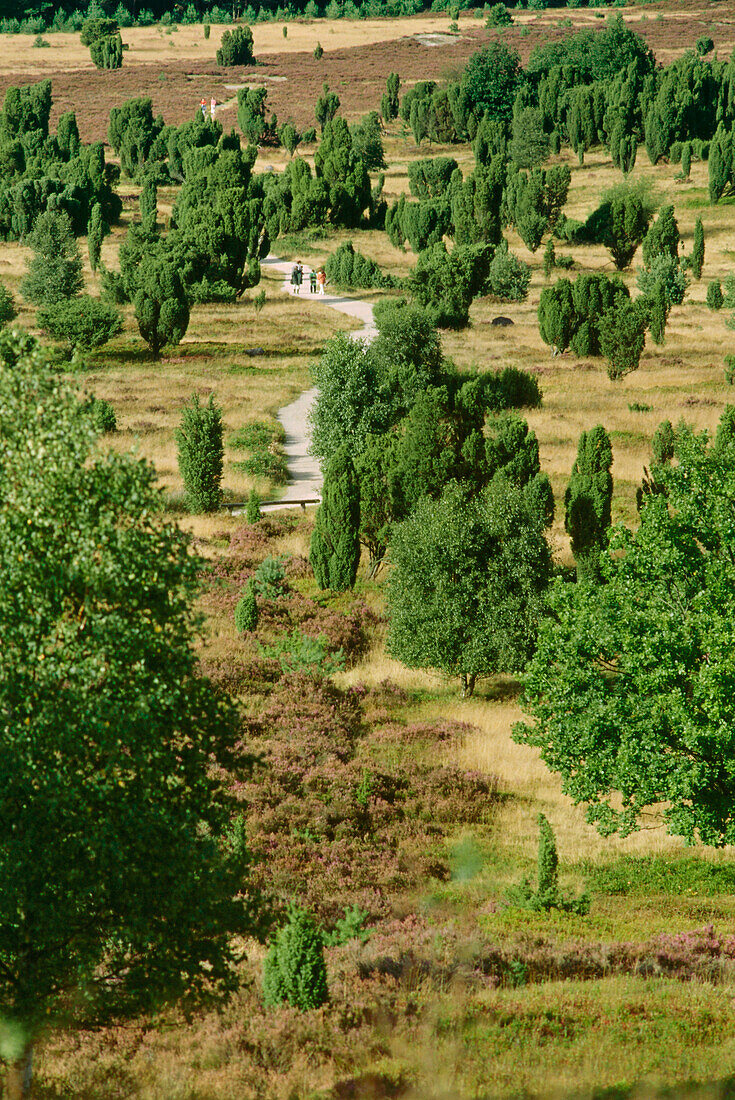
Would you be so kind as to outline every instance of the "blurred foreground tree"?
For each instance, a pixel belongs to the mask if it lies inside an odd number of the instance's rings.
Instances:
[[[0,1056],[7,1066],[7,1095],[17,1100],[30,1092],[30,1054],[38,1031],[56,1023],[99,1025],[130,1014],[153,1013],[170,999],[192,1004],[213,1002],[237,986],[233,938],[260,934],[261,906],[249,884],[244,829],[223,776],[241,777],[250,767],[238,750],[239,726],[234,706],[198,674],[193,639],[199,625],[193,609],[200,563],[190,552],[188,535],[162,518],[154,468],[142,461],[99,449],[89,407],[51,369],[33,338],[12,331],[0,335],[0,633],[0,1020]]]

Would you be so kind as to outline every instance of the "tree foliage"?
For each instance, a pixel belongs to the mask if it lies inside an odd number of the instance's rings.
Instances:
[[[200,566],[182,529],[162,519],[154,469],[136,458],[98,450],[89,407],[53,372],[33,339],[14,332],[1,340],[4,369],[0,370],[0,561],[0,709],[2,713],[0,765],[0,1005],[5,1026],[16,1030],[22,1051],[41,1027],[79,1019],[88,1026],[132,1014],[155,1012],[165,1000],[210,1001],[237,986],[236,956],[231,937],[259,934],[260,910],[249,882],[244,830],[222,777],[244,775],[249,765],[238,749],[239,723],[233,705],[200,676],[193,637],[198,624],[194,607]]]
[[[49,305],[70,299],[80,292],[83,286],[82,262],[69,217],[62,210],[50,209],[39,216],[27,240],[34,253],[27,265],[27,273],[21,283],[21,293],[26,300],[38,305]]]
[[[575,559],[578,581],[594,581],[598,579],[600,554],[607,544],[611,515],[613,484],[611,471],[613,456],[609,437],[603,426],[598,426],[580,435],[577,455],[565,495],[565,528],[570,537],[572,553]]]
[[[602,585],[583,587],[557,582],[550,591],[551,616],[542,626],[540,642],[525,679],[524,706],[534,725],[516,727],[515,738],[540,749],[547,766],[561,774],[563,789],[575,802],[587,804],[587,817],[603,834],[632,832],[652,806],[660,806],[670,833],[711,845],[731,844],[735,838],[735,769],[732,664],[735,624],[735,573],[732,516],[735,493],[735,442],[726,414],[716,439],[682,425],[676,432],[674,464],[654,465],[653,474],[666,491],[643,498],[638,531],[617,528],[601,561]]]
[[[203,407],[197,394],[193,394],[189,405],[183,409],[181,424],[175,434],[178,456],[178,463],[190,512],[205,513],[216,511],[221,503],[221,481],[223,469],[223,441],[222,410],[215,404],[213,394]]]
[[[359,485],[348,446],[339,447],[326,465],[321,503],[318,510],[310,550],[310,560],[317,583],[321,589],[343,591],[354,587],[360,556],[359,530],[360,526],[360,500]]]
[[[551,556],[543,533],[544,519],[527,495],[500,472],[483,495],[474,497],[458,484],[449,485],[439,501],[422,500],[406,521],[395,529],[391,539],[391,560],[393,567],[388,584],[388,652],[412,668],[435,668],[462,679],[465,691],[471,694],[477,675],[501,671],[512,672],[521,670],[533,649],[543,605],[543,592],[550,576]]]
[[[70,300],[65,300],[44,306],[38,311],[37,322],[40,328],[54,339],[66,341],[71,349],[89,350],[101,347],[122,331],[122,316],[115,308],[85,294]]]
[[[249,26],[238,25],[231,30],[225,30],[219,47],[216,52],[217,65],[225,67],[253,65],[254,60],[252,31]]]
[[[329,1000],[323,936],[310,914],[293,906],[289,910],[287,923],[277,932],[273,943],[264,961],[263,978],[263,992],[266,1005],[273,1007],[286,1003],[302,1011],[317,1008]]]
[[[141,336],[149,346],[154,358],[158,358],[162,349],[167,346],[174,346],[180,342],[187,330],[190,314],[188,299],[178,271],[167,261],[154,253],[140,264],[138,288],[134,297],[135,316]]]

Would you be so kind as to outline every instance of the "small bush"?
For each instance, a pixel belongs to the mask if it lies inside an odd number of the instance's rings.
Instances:
[[[80,349],[89,350],[103,346],[122,331],[122,315],[115,308],[85,294],[72,299],[47,305],[39,309],[36,320],[40,328],[54,339],[66,341],[72,350]]]
[[[581,915],[585,915],[589,912],[590,900],[586,893],[577,898],[560,894],[558,882],[558,857],[555,838],[550,824],[544,815],[540,814],[538,818],[539,830],[538,873],[537,889],[533,891],[528,880],[524,878],[519,886],[507,891],[507,899],[513,907],[534,910],[545,910],[556,909]]]
[[[267,658],[278,660],[284,672],[297,672],[327,676],[345,669],[345,655],[341,649],[330,652],[329,640],[324,634],[315,638],[305,635],[296,627],[292,632],[279,638],[273,644],[260,647],[261,655]]]
[[[735,356],[731,355],[725,356],[724,365],[724,375],[728,384],[733,385],[735,384]]]
[[[515,367],[506,367],[500,372],[488,374],[486,384],[489,390],[488,399],[488,407],[498,411],[517,408],[537,408],[541,406],[542,400],[542,392],[536,378],[527,372]]]
[[[283,595],[286,587],[285,580],[284,560],[269,555],[263,561],[258,568],[252,580],[254,591],[265,600],[274,600]]]
[[[201,406],[198,395],[194,394],[189,405],[183,411],[181,424],[175,433],[178,452],[178,464],[186,493],[188,506],[193,513],[206,513],[216,511],[221,503],[221,482],[223,466],[222,423],[221,409],[215,404],[211,395],[207,405]]]
[[[356,939],[365,944],[370,937],[370,932],[364,928],[364,924],[369,915],[367,911],[362,909],[356,905],[345,908],[344,917],[337,920],[333,931],[323,935],[324,946],[339,946]]]
[[[324,51],[323,47],[318,41],[313,53],[314,58],[318,61],[323,57]]]
[[[503,241],[496,250],[488,269],[487,290],[502,301],[524,301],[527,296],[530,279],[530,270],[529,266],[509,251],[507,242]]]
[[[103,399],[95,398],[91,398],[89,405],[90,411],[94,425],[100,433],[111,433],[117,431],[117,426],[116,415],[112,406],[109,402]]]
[[[205,23],[203,27],[203,31],[204,39],[207,40],[210,38],[211,32],[211,27],[209,23]]]
[[[254,631],[257,627],[259,615],[257,602],[255,592],[253,586],[249,583],[244,594],[236,605],[234,616],[235,625],[237,632],[241,634]]]
[[[506,6],[501,3],[497,3],[490,8],[486,18],[485,24],[487,28],[495,27],[510,26],[513,21],[510,13]]]
[[[248,523],[253,524],[259,522],[262,516],[261,507],[261,500],[259,494],[253,489],[250,493],[248,498],[246,510],[246,518]]]
[[[9,290],[2,284],[0,284],[0,326],[4,325],[15,319],[18,311],[15,305],[13,297]]]
[[[253,49],[253,38],[251,29],[247,26],[237,26],[231,31],[225,31],[223,35],[221,45],[216,52],[216,59],[219,66],[228,67],[252,64],[254,60]]]
[[[288,916],[288,923],[279,930],[264,962],[263,979],[263,992],[266,1005],[272,1008],[285,1002],[302,1011],[319,1007],[329,999],[322,933],[311,915],[291,905]]]
[[[352,288],[386,288],[393,285],[393,280],[384,274],[374,261],[356,252],[350,240],[340,245],[336,251],[328,259],[325,266],[327,278],[335,287]]]
[[[706,304],[712,310],[717,311],[721,309],[723,305],[724,299],[722,288],[720,281],[715,279],[708,284],[706,296]]]
[[[46,48],[50,47],[50,43],[40,35],[39,35],[34,39],[33,46],[37,48]]]

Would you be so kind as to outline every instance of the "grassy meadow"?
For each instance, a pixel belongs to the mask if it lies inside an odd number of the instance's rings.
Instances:
[[[509,677],[483,678],[473,699],[460,699],[457,683],[400,665],[385,653],[385,569],[372,581],[363,562],[354,594],[319,594],[307,564],[313,514],[280,513],[249,529],[240,515],[186,516],[173,434],[190,394],[214,395],[225,415],[225,497],[242,500],[254,486],[266,498],[279,494],[276,481],[246,473],[236,433],[257,421],[276,427],[276,412],[310,385],[309,368],[330,336],[360,324],[319,303],[284,295],[281,277],[265,269],[261,285],[233,305],[194,306],[185,340],[157,363],[149,358],[128,305],[123,333],[90,359],[78,383],[114,405],[119,429],[106,442],[154,461],[173,518],[192,533],[203,567],[201,660],[205,669],[237,696],[267,755],[269,736],[307,740],[349,702],[361,708],[343,788],[365,776],[407,778],[404,816],[396,817],[386,794],[363,833],[284,831],[270,850],[251,808],[259,875],[281,900],[299,881],[327,923],[353,903],[366,909],[371,937],[327,950],[331,1003],[316,1011],[264,1010],[259,990],[264,946],[243,943],[242,987],[227,1006],[186,1021],[173,1010],[129,1025],[86,1032],[49,1032],[39,1050],[36,1092],[38,1100],[354,1100],[664,1095],[726,1095],[735,1056],[735,870],[732,851],[691,848],[667,835],[657,812],[630,838],[602,839],[531,749],[512,742],[520,685]],[[734,270],[735,232],[732,202],[707,205],[707,165],[694,161],[689,181],[676,181],[677,165],[651,166],[641,147],[634,176],[648,178],[661,203],[672,202],[687,253],[698,214],[704,221],[706,252],[703,276],[671,312],[662,348],[648,342],[638,371],[613,384],[601,359],[579,361],[570,351],[554,359],[539,337],[536,312],[544,279],[541,249],[532,256],[513,231],[508,243],[533,271],[528,299],[519,304],[477,299],[466,331],[442,333],[445,353],[461,367],[520,367],[539,376],[544,404],[527,414],[558,502],[551,539],[558,563],[572,563],[563,523],[563,497],[581,431],[602,423],[614,443],[613,520],[636,524],[635,490],[649,461],[651,435],[664,418],[712,430],[732,395],[723,375],[723,357],[733,348],[726,312],[712,313],[705,305],[706,283]],[[346,649],[345,668],[332,677],[342,699],[312,700],[308,680],[289,679],[282,689],[259,645],[302,622],[315,623]],[[254,27],[256,50],[283,52],[363,45],[417,33],[418,20],[296,24]],[[540,812],[556,830],[562,885],[591,895],[589,915],[521,911],[505,905],[505,890],[535,872]],[[416,257],[393,248],[384,232],[312,231],[273,244],[279,256],[319,264],[347,238],[391,275],[406,276]],[[265,619],[258,640],[236,636],[232,612],[248,576],[268,556],[285,556],[288,591]],[[397,122],[385,134],[387,200],[408,192],[407,164],[426,155],[453,155],[467,172],[473,157],[468,147],[416,147],[408,129]],[[581,220],[620,177],[603,150],[595,149],[580,164],[565,151],[573,175],[566,214]],[[158,28],[123,32],[133,60],[163,65],[172,45],[179,61],[202,54],[201,27],[182,27],[171,37]],[[54,66],[89,67],[87,52],[58,34],[45,51],[21,42],[5,69],[37,80]],[[34,313],[17,295],[29,250],[17,244],[0,244],[0,276],[22,306],[17,323],[36,333]],[[103,262],[114,268],[120,240],[137,213],[137,186],[123,182],[124,216],[103,244]],[[557,252],[574,257],[571,274],[614,269],[603,248],[557,243]],[[302,732],[291,706],[314,707],[314,727]],[[264,150],[256,169],[286,164],[284,151]],[[421,16],[422,31],[446,29],[447,17]],[[165,220],[176,192],[160,190],[159,217]],[[100,291],[81,240],[88,292]],[[491,327],[499,313],[512,319],[512,328]],[[574,22],[589,23],[595,13],[574,11]],[[258,313],[252,301],[261,288],[267,295]],[[624,279],[634,286],[639,255]],[[211,50],[223,28],[212,27]],[[258,807],[254,789],[244,800]]]

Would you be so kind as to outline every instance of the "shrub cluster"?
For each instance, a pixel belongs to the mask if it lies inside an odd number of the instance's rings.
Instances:
[[[330,283],[338,288],[389,288],[395,284],[393,278],[384,274],[375,262],[356,251],[351,240],[341,244],[328,259],[325,266],[326,274]]]

